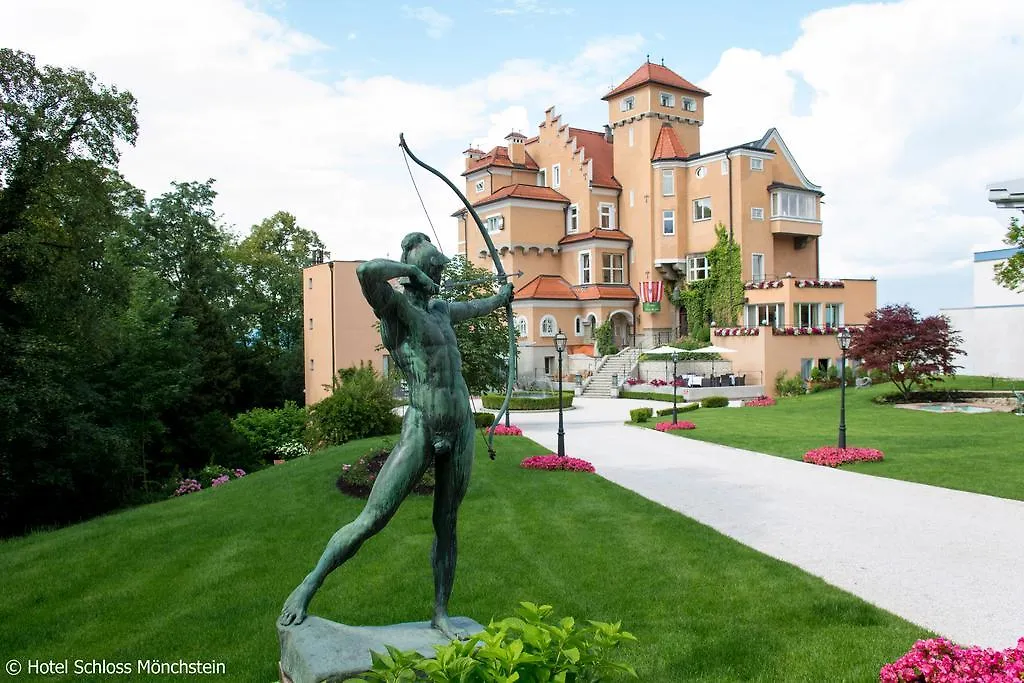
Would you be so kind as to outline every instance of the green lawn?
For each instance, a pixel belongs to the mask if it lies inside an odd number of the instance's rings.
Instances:
[[[871,397],[895,390],[891,384],[859,389],[847,388],[847,445],[881,449],[885,456],[884,462],[843,465],[849,470],[1024,501],[1024,417],[996,412],[981,414],[937,414],[872,403]],[[803,396],[780,399],[775,407],[700,409],[681,418],[694,422],[698,428],[677,435],[800,460],[807,450],[837,443],[841,393],[836,389]],[[990,389],[991,378],[960,377],[936,386],[954,389]],[[1008,389],[1013,381],[996,380],[996,389]],[[648,427],[668,418],[656,418]]]
[[[593,475],[519,469],[521,457],[546,451],[523,437],[499,437],[497,461],[488,461],[483,443],[460,522],[461,554],[452,610],[484,621],[509,614],[521,599],[552,604],[560,615],[620,621],[640,639],[622,651],[645,681],[876,681],[880,666],[902,655],[916,640],[931,634],[797,569],[745,547],[708,528]],[[330,534],[360,511],[361,501],[342,496],[333,486],[340,467],[368,451],[375,440],[350,444],[256,473],[215,489],[0,544],[0,572],[6,585],[0,603],[0,641],[5,659],[220,660],[226,663],[229,681],[276,681],[277,642],[274,621],[285,597],[316,560]],[[353,624],[379,624],[429,619],[432,591],[428,554],[432,538],[429,497],[408,499],[392,523],[329,579],[310,607],[313,614]]]

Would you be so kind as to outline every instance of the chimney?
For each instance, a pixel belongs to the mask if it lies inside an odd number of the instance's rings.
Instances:
[[[518,165],[525,164],[525,143],[526,137],[522,134],[514,131],[504,138],[508,143],[508,153],[510,161],[514,164]]]
[[[612,143],[613,141],[613,134],[611,126],[608,124],[604,124],[604,138],[607,142]]]
[[[475,163],[484,156],[483,151],[470,145],[463,153],[466,160],[465,163],[465,170],[467,170]]]

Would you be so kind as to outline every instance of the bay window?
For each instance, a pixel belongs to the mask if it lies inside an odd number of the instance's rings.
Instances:
[[[816,202],[816,197],[808,193],[784,190],[773,191],[771,198],[771,210],[772,218],[795,218],[813,220],[817,219]]]

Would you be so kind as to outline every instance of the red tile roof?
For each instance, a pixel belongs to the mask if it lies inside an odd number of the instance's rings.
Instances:
[[[573,299],[577,298],[568,282],[559,276],[549,275],[539,275],[516,291],[515,295],[516,299]]]
[[[625,285],[595,284],[593,285],[584,285],[573,287],[577,299],[582,300],[613,299],[631,299],[636,300],[639,298],[630,285]]]
[[[603,239],[620,240],[628,242],[632,242],[632,238],[627,235],[620,230],[612,230],[595,228],[590,231],[568,235],[559,240],[560,245],[592,239]]]
[[[571,300],[628,299],[636,300],[639,298],[629,284],[620,285],[600,284],[573,286],[560,276],[550,275],[539,275],[516,291],[515,295],[516,299],[538,299]]]
[[[668,159],[681,159],[687,156],[686,150],[679,140],[672,126],[668,123],[663,123],[655,147],[652,157],[652,161]]]
[[[525,162],[522,164],[513,164],[508,155],[508,149],[504,146],[498,146],[489,151],[485,156],[477,160],[466,169],[461,175],[465,176],[472,173],[491,166],[525,169],[526,170],[538,170],[539,166],[527,152],[525,155]]]
[[[518,183],[500,188],[490,195],[473,203],[474,207],[508,198],[514,198],[531,199],[545,201],[552,201],[569,204],[569,199],[554,189],[547,187]]]
[[[710,93],[698,87],[664,66],[647,62],[639,68],[621,84],[606,95],[601,99],[607,100],[617,95],[650,82],[656,83],[708,96]]]
[[[621,184],[613,177],[613,145],[606,140],[604,133],[577,128],[569,127],[569,137],[576,137],[577,147],[582,147],[585,151],[585,159],[593,159],[593,177],[591,181],[594,186],[617,189],[621,189]]]

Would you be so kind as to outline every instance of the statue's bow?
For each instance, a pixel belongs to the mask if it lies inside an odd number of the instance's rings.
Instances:
[[[403,150],[416,164],[429,171],[439,178],[455,192],[475,222],[485,242],[496,268],[497,278],[508,280],[503,265],[491,238],[478,214],[463,193],[445,176],[437,170],[420,160],[411,152],[404,138],[404,134],[400,133],[400,146]],[[516,374],[517,344],[517,334],[515,328],[511,301],[506,306],[507,319],[509,330],[509,342],[508,375],[505,399],[490,428],[487,443],[489,456],[493,460],[495,456],[493,442],[495,429],[508,410]]]

